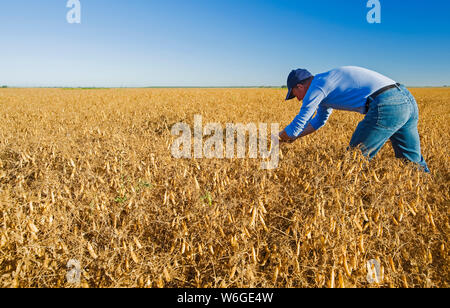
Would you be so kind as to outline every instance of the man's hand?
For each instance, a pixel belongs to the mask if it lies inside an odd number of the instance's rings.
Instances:
[[[301,135],[296,139],[293,139],[288,136],[285,130],[282,131],[279,135],[279,142],[282,143],[292,143],[296,141],[297,139],[302,138],[307,136],[315,132],[316,131],[314,127],[310,124],[308,124],[307,128],[303,131]]]
[[[283,130],[279,135],[279,139],[280,143],[292,143],[296,140],[290,138],[287,134],[285,130]]]

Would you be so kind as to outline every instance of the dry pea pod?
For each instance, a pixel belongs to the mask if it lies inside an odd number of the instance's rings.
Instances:
[[[339,270],[338,278],[339,284],[339,288],[345,288],[345,285],[342,273]]]
[[[433,257],[431,251],[432,250],[428,250],[428,254],[427,256],[429,265],[430,264],[434,263],[433,262]]]
[[[265,231],[268,232],[268,228],[267,228],[266,224],[262,215],[259,215],[260,221]]]
[[[409,288],[409,287],[406,275],[405,274],[402,276],[402,281],[404,289],[405,288]]]
[[[369,180],[368,179],[366,175],[364,174],[366,173],[362,173],[362,177],[363,177],[365,182]]]
[[[252,209],[252,216],[250,224],[250,228],[251,227],[255,226],[257,214],[258,214],[258,210],[254,207]]]
[[[200,186],[198,180],[196,179],[198,178],[194,176],[194,180],[195,186],[197,190],[200,190]]]
[[[130,254],[132,259],[135,263],[139,263],[139,260],[137,256],[134,251],[130,251]]]
[[[331,271],[330,275],[330,279],[328,283],[328,287],[332,289],[335,288],[335,270],[334,267]]]
[[[238,243],[236,235],[232,236],[231,235],[230,243],[231,241],[231,245],[234,249],[235,248],[238,246]]]
[[[417,211],[413,209],[413,207],[407,203],[406,202],[406,206],[411,213],[414,217],[418,214],[416,214],[417,212]]]
[[[437,228],[434,221],[433,215],[430,213],[429,212],[429,216],[430,222],[433,228],[434,229],[436,230]]]
[[[234,265],[231,270],[230,273],[229,279],[232,280],[234,277],[236,273],[237,267],[237,265]]]
[[[2,233],[0,239],[0,248],[4,248],[2,247],[6,246],[7,242],[7,240],[6,236]]]
[[[378,223],[378,221],[380,217],[380,213],[377,211],[375,211],[375,213],[373,217],[374,222],[377,223]]]
[[[358,222],[356,219],[353,221],[356,226],[360,232],[363,232],[363,228],[362,227]]]
[[[164,282],[161,276],[160,276],[157,281],[156,283],[157,287],[161,289],[164,288]]]
[[[35,234],[39,232],[39,231],[35,224],[31,221],[28,222],[28,227],[31,232]]]
[[[393,215],[392,220],[397,227],[399,224],[399,223]]]
[[[164,194],[163,203],[163,205],[167,205],[168,195],[167,189]]]
[[[164,278],[167,283],[170,283],[172,280],[172,278],[167,268],[165,267],[163,271]]]
[[[186,246],[187,246],[185,239],[183,239],[181,247],[181,253],[182,255],[185,254],[186,250]]]
[[[136,245],[137,249],[142,249],[143,246],[142,245],[139,241],[137,237],[133,237],[134,241]]]
[[[232,223],[230,224],[234,223],[234,220],[232,215],[229,211],[227,216],[229,223]]]
[[[333,234],[335,232],[337,223],[334,219],[335,218],[331,218],[330,227],[330,233]]]
[[[222,227],[219,225],[218,228],[220,233],[222,237],[226,237],[226,235]]]
[[[396,273],[397,273],[397,271],[392,257],[390,255],[389,257],[389,263],[393,272]]]
[[[252,244],[252,259],[255,264],[259,262],[258,261],[256,251],[254,246]]]
[[[201,246],[203,246],[200,242],[198,245],[198,251],[200,256],[203,256],[203,247]]]
[[[374,172],[373,170],[372,175],[374,178],[376,183],[380,183],[381,182],[378,177],[375,171]]]
[[[280,270],[280,266],[278,265],[277,265],[274,271],[272,278],[272,282],[275,284],[277,282]]]
[[[87,248],[89,253],[93,259],[97,259],[98,257],[98,256],[95,252],[91,244],[88,241],[87,246]]]
[[[169,254],[172,254],[174,252],[176,243],[177,242],[173,243],[169,251]]]
[[[347,258],[345,254],[344,255],[343,263],[345,272],[349,278],[350,276],[351,278],[352,273],[348,266]]]
[[[365,251],[364,244],[364,240],[363,236],[361,236],[359,242],[359,248],[362,254],[363,253],[364,255]]]

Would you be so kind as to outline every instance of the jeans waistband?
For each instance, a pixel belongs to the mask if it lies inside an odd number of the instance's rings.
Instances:
[[[401,90],[402,85],[399,83],[395,83],[397,84],[387,86],[380,89],[373,94],[367,98],[366,105],[366,113],[369,111],[370,105],[372,101],[376,99],[378,96],[391,89],[396,88],[400,90]]]

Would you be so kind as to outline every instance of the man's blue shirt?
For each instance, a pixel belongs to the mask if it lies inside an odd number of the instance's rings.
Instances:
[[[286,129],[287,135],[293,139],[297,139],[302,133],[309,123],[317,130],[324,126],[334,109],[358,112],[364,114],[365,112],[365,105],[368,97],[380,89],[397,83],[395,81],[376,72],[364,68],[352,66],[346,66],[329,71],[315,76],[304,99],[300,112],[293,121]]]

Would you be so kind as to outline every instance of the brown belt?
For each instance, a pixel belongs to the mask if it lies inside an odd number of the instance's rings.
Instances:
[[[394,88],[398,88],[402,85],[400,83],[396,83],[396,84],[384,87],[380,89],[373,94],[367,98],[366,105],[366,113],[369,111],[370,105],[373,100],[378,96],[387,91]]]

